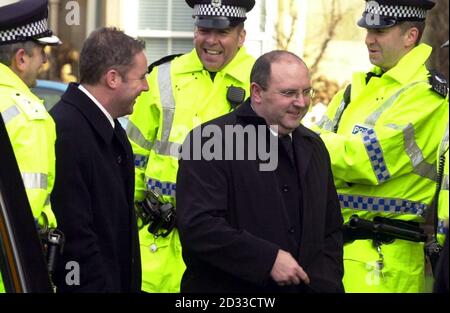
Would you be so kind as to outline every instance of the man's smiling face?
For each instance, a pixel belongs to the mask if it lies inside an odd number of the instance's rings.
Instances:
[[[198,56],[204,66],[208,71],[215,72],[222,70],[236,55],[240,47],[242,47],[245,39],[245,31],[242,26],[238,26],[221,30],[222,29],[213,29],[197,27],[194,34],[194,43],[196,50]]]

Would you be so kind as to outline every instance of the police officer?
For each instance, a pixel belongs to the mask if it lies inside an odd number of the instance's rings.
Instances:
[[[448,122],[447,127],[439,149],[439,173],[438,177],[440,180],[440,187],[438,191],[437,210],[437,227],[436,231],[437,235],[437,241],[442,248],[436,267],[435,273],[435,278],[434,291],[441,293],[449,293],[449,268],[448,270],[449,262],[448,256],[449,244],[448,232],[449,222],[449,137]]]
[[[447,126],[438,151],[438,186],[439,186],[437,198],[437,225],[436,230],[438,243],[443,247],[443,249],[440,254],[439,260],[435,274],[434,292],[445,293],[449,293],[449,263],[448,254],[449,244],[448,240],[449,214],[449,135],[448,120],[447,122]],[[448,40],[441,48],[448,48],[449,43]]]
[[[438,179],[440,179],[439,184],[438,196],[437,200],[438,216],[437,239],[440,245],[444,245],[445,238],[448,233],[449,213],[449,137],[448,120],[447,122],[447,126],[444,134],[441,141],[438,152]],[[449,44],[448,41],[441,48],[448,48]],[[447,100],[448,102],[448,95]]]
[[[47,0],[24,0],[22,1],[8,1],[0,6],[0,112],[6,126],[13,148],[33,214],[40,226],[56,227],[56,220],[50,206],[49,196],[53,187],[55,160],[54,150],[55,136],[55,125],[40,99],[38,99],[28,88],[36,85],[36,80],[40,67],[48,60],[44,50],[45,45],[59,45],[60,41],[48,28],[48,5]],[[4,288],[0,278],[0,289]]]
[[[379,0],[378,2],[368,1],[363,15],[357,24],[367,30],[365,41],[373,68],[369,73],[354,73],[351,85],[334,97],[317,128],[331,155],[333,171],[345,221],[353,214],[371,220],[376,216],[405,221],[407,225],[414,227],[423,222],[434,196],[436,175],[436,153],[441,139],[435,133],[443,133],[447,122],[448,106],[444,103],[447,91],[446,81],[436,73],[430,73],[424,65],[433,50],[427,44],[419,44],[425,25],[426,12],[434,6],[433,2],[426,0]],[[397,239],[390,243],[367,239],[350,242],[344,246],[344,260],[345,274],[343,279],[346,292],[424,292],[424,248],[422,243]]]
[[[190,130],[201,123],[205,122],[229,112],[249,94],[249,79],[254,60],[246,51],[243,46],[246,35],[244,24],[246,13],[252,9],[255,4],[255,0],[186,0],[187,4],[194,9],[193,16],[195,20],[194,41],[195,49],[182,56],[165,58],[150,66],[151,71],[148,78],[149,92],[143,93],[138,99],[127,126],[127,132],[134,151],[136,179],[135,196],[136,201],[142,201],[147,195],[147,189],[157,192],[162,202],[175,204],[176,180],[178,166],[179,148]],[[181,277],[185,269],[181,253],[181,246],[176,228],[167,235],[162,235],[165,231],[150,233],[146,225],[140,232],[143,290],[149,292],[179,292]]]

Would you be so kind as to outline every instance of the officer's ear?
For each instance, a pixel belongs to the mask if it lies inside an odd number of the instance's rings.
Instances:
[[[12,60],[11,66],[13,70],[17,73],[22,73],[26,71],[29,63],[30,57],[24,48],[19,48],[15,53]]]
[[[410,48],[415,46],[420,33],[417,27],[410,27],[410,28],[406,30],[403,36],[403,39],[405,48]]]
[[[241,48],[244,44],[246,36],[246,32],[245,28],[242,27],[242,30],[241,28],[239,32],[238,43],[238,47]]]

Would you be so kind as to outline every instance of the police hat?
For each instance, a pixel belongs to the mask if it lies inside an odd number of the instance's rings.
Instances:
[[[2,0],[0,7],[0,45],[10,44],[20,42],[29,41],[31,40],[44,45],[55,45],[62,44],[58,37],[52,35],[52,31],[48,29],[48,0]]]
[[[367,28],[373,28],[378,29],[391,27],[400,22],[409,21],[424,21],[426,17],[427,11],[433,8],[435,4],[434,2],[426,0],[381,0],[373,1],[365,0],[367,3],[362,17],[357,23],[360,27]]]
[[[238,25],[246,20],[246,13],[250,11],[255,5],[255,0],[186,0],[186,3],[195,10],[193,16],[195,19],[195,25],[200,27],[218,29],[224,29]]]

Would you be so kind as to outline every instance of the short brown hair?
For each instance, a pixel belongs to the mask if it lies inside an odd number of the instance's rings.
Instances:
[[[27,55],[29,56],[33,56],[34,50],[33,52],[34,47],[38,46],[39,45],[32,41],[26,41],[24,42],[20,42],[9,44],[4,45],[0,45],[0,63],[1,63],[9,67],[12,63],[14,56],[19,49],[24,49]]]
[[[423,21],[405,21],[398,24],[398,25],[402,30],[404,33],[408,30],[412,28],[417,28],[419,33],[418,36],[418,37],[415,43],[416,47],[419,44],[422,38],[425,28],[425,22]]]
[[[108,70],[113,69],[117,70],[123,77],[126,77],[127,72],[132,67],[134,56],[145,49],[145,42],[133,38],[127,35],[123,32],[113,27],[112,28],[102,27],[92,32],[84,43],[80,56],[80,83],[93,84],[99,83],[100,79]]]

